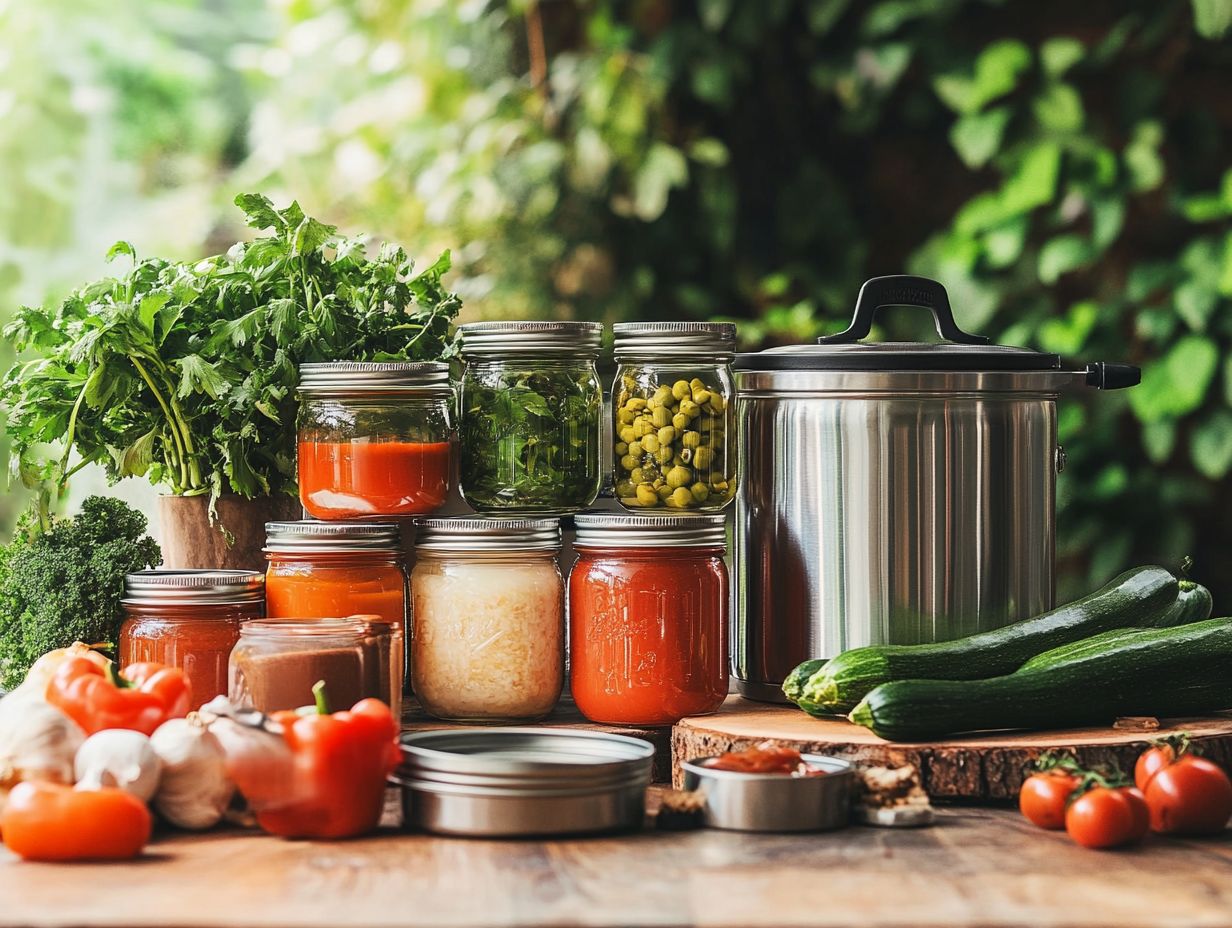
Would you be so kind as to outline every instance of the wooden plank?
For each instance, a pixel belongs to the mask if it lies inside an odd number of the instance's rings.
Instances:
[[[1232,844],[1227,837],[1201,842],[1151,838],[1143,848],[1111,853],[1083,851],[1061,834],[1038,831],[1011,812],[964,807],[943,809],[938,827],[916,831],[862,829],[803,836],[746,835],[713,831],[678,834],[649,832],[620,838],[550,841],[501,841],[446,839],[391,833],[346,843],[294,842],[237,831],[165,838],[140,863],[63,865],[24,864],[0,851],[0,928],[283,928],[393,928],[519,928],[523,926],[698,926],[811,926],[894,928],[901,925],[1078,928],[1226,925],[1232,923]]]
[[[744,748],[766,739],[804,751],[841,756],[866,766],[912,764],[920,768],[926,790],[936,798],[1006,800],[1015,798],[1026,771],[1044,751],[1067,750],[1089,765],[1115,762],[1127,771],[1153,738],[1187,730],[1210,758],[1232,768],[1232,714],[1224,713],[1201,718],[1166,720],[1157,731],[1125,731],[1110,727],[1033,732],[1003,733],[917,744],[887,742],[861,727],[842,720],[815,719],[793,707],[767,705],[732,696],[716,715],[684,719],[673,731],[673,761],[678,783],[680,761]]]

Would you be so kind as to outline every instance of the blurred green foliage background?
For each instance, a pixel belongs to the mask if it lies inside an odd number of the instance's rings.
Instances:
[[[244,234],[232,196],[258,189],[351,231],[399,240],[421,257],[451,246],[467,317],[737,318],[747,347],[802,340],[843,327],[862,279],[906,270],[940,278],[949,289],[961,325],[1004,341],[1091,360],[1128,360],[1145,366],[1143,386],[1126,393],[1076,397],[1063,403],[1061,429],[1070,464],[1061,481],[1059,521],[1063,595],[1135,562],[1195,556],[1198,576],[1232,601],[1232,481],[1232,0],[757,0],[460,0],[0,0],[0,307],[44,301],[104,272],[106,247],[122,236],[144,253],[183,258],[217,251]],[[919,334],[920,320],[898,315],[883,334]]]

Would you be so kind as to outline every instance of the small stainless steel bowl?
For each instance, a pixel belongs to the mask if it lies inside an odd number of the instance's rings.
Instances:
[[[447,835],[501,837],[601,833],[637,828],[643,823],[645,792],[651,777],[653,746],[637,739],[586,731],[513,728],[435,731],[404,735],[401,740],[404,762],[390,780],[401,787],[405,825]]]
[[[839,758],[806,754],[801,757],[803,762],[826,771],[824,776],[744,773],[715,769],[709,765],[716,757],[701,758],[683,763],[685,789],[699,791],[705,798],[703,813],[706,826],[728,830],[755,832],[806,832],[836,829],[848,825],[853,774],[853,764]]]

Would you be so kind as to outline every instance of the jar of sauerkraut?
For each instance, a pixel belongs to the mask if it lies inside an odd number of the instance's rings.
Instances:
[[[557,519],[468,518],[425,519],[418,523],[415,566],[411,575],[411,661],[413,690],[425,711],[440,719],[458,722],[503,723],[536,721],[548,715],[559,700],[564,678],[564,630],[563,581],[557,563],[561,542]]]

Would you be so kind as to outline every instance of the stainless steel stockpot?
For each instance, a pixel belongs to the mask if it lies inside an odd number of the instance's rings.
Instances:
[[[1057,440],[1056,402],[1063,392],[1084,387],[1107,389],[1136,385],[1138,368],[1100,362],[1069,370],[1056,355],[999,345],[957,328],[944,287],[926,278],[896,276],[871,279],[862,287],[850,328],[812,344],[737,356],[738,424],[744,480],[737,502],[735,532],[736,605],[733,662],[738,689],[750,698],[781,701],[780,683],[796,664],[866,644],[943,641],[994,628],[1052,607],[1054,591],[1055,480],[1065,461]],[[942,343],[861,343],[883,305],[929,308]]]

